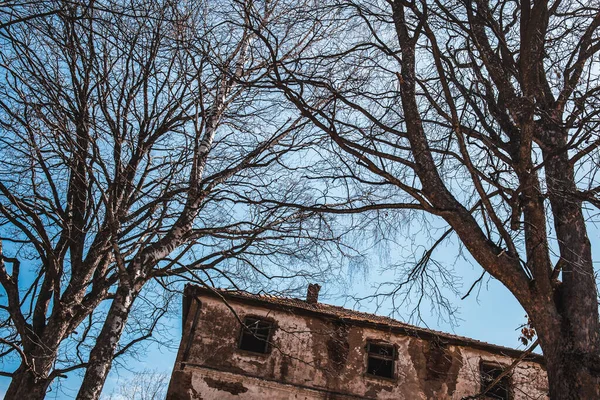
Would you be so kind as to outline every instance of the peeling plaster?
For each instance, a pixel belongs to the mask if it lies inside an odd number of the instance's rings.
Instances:
[[[196,332],[190,332],[193,323],[186,320],[182,348],[187,345],[187,338],[191,338],[186,361],[182,359],[184,351],[180,350],[166,400],[209,400],[248,399],[270,400],[365,399],[457,399],[478,393],[480,389],[479,364],[481,360],[497,362],[507,365],[513,361],[510,357],[473,348],[446,344],[443,340],[429,340],[359,325],[333,318],[320,318],[295,312],[230,301],[230,305],[242,319],[247,315],[270,319],[277,325],[268,354],[251,353],[237,349],[241,326],[229,308],[218,299],[203,296]],[[519,390],[514,393],[513,400],[525,399],[527,395],[546,400],[547,386],[545,371],[537,362],[524,361],[512,373],[513,385],[519,385]],[[365,346],[368,339],[392,344],[397,350],[394,379],[373,377],[365,374],[367,356]],[[195,313],[193,304],[188,316]]]

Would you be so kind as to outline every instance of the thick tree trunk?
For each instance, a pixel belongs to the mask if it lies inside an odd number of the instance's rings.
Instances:
[[[580,362],[584,355],[580,355],[566,351],[564,349],[554,349],[548,354],[545,353],[545,358],[547,362],[547,370],[549,382],[550,395],[550,399],[563,400],[600,399],[600,376],[598,376],[598,371],[591,370],[587,364]],[[590,348],[590,353],[594,352]]]
[[[545,330],[551,329],[546,333],[538,330],[547,364],[552,399],[600,399],[600,324],[598,310],[598,298],[593,265],[592,253],[585,220],[582,210],[582,203],[576,196],[577,191],[574,168],[569,159],[567,152],[567,133],[556,128],[546,130],[541,133],[545,146],[544,155],[548,197],[552,208],[553,221],[560,251],[560,265],[562,269],[562,283],[556,283],[554,299],[556,311],[560,316],[555,324],[546,323]]]
[[[112,366],[114,354],[126,324],[130,310],[137,294],[129,286],[122,286],[117,291],[104,324],[103,328],[90,355],[87,369],[81,386],[77,396],[77,400],[98,400],[102,390],[107,376]]]
[[[600,399],[600,362],[599,349],[589,344],[589,341],[583,344],[575,337],[569,335],[568,330],[571,323],[562,323],[560,327],[557,327],[556,321],[548,321],[537,329],[545,359],[549,383],[550,398],[553,400]],[[561,318],[562,322],[567,318]]]
[[[11,381],[5,396],[5,400],[43,400],[45,397],[50,382],[51,381],[36,374],[30,369],[22,365],[14,374]]]

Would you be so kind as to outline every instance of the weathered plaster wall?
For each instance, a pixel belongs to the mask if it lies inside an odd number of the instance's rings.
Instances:
[[[202,296],[199,310],[195,319],[198,302],[192,302],[184,330],[182,341],[170,385],[167,400],[210,399],[358,399],[458,399],[478,393],[480,389],[479,364],[481,360],[510,365],[511,358],[467,347],[449,345],[370,328],[344,324],[338,321],[248,305],[232,301],[228,302],[242,320],[247,315],[270,319],[276,324],[270,353],[265,355],[242,351],[237,348],[241,328],[239,320],[221,300]],[[538,363],[522,361],[512,374],[513,399],[546,399],[546,377]],[[395,363],[396,376],[393,380],[365,375],[366,356],[365,346],[368,340],[375,341],[381,340],[396,346],[398,357]]]

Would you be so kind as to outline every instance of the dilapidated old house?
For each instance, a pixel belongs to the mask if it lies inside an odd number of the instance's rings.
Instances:
[[[216,290],[192,286],[186,286],[183,305],[183,336],[168,391],[167,400],[200,399],[206,400],[249,399],[273,400],[302,399],[476,399],[547,399],[547,381],[541,356],[533,354],[525,356],[516,350],[467,338],[416,327],[388,318],[351,310],[318,302],[318,285],[310,285],[306,300],[251,294],[245,292]],[[479,393],[488,388],[484,397]]]

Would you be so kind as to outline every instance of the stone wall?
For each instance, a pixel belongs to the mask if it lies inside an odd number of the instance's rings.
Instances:
[[[481,389],[479,366],[482,361],[508,366],[514,360],[507,356],[466,346],[450,345],[446,341],[407,336],[385,330],[344,323],[335,319],[276,309],[231,299],[226,306],[221,299],[203,296],[189,304],[183,337],[167,395],[167,400],[201,399],[205,400],[250,399],[274,400],[281,399],[460,399],[478,393]],[[511,373],[512,399],[546,399],[547,384],[544,370],[536,361],[522,361]],[[273,321],[275,328],[268,354],[258,354],[238,349],[241,327],[240,320],[247,316],[254,316]],[[366,375],[367,353],[365,347],[368,341],[390,343],[396,348],[395,377],[391,379]]]

